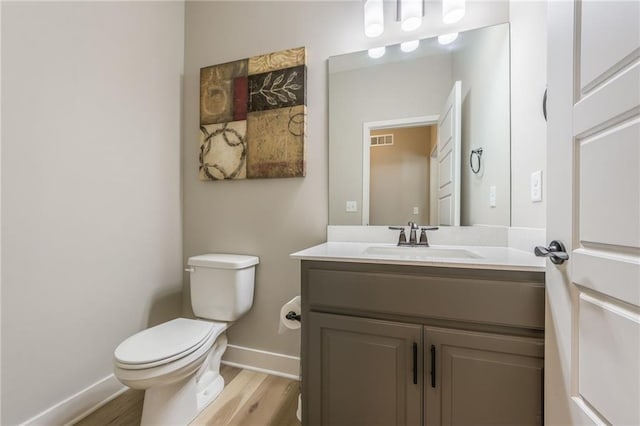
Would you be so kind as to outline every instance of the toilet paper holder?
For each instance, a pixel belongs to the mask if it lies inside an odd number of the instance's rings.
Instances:
[[[285,316],[286,319],[289,320],[301,321],[301,315],[296,313],[295,311],[289,311]]]

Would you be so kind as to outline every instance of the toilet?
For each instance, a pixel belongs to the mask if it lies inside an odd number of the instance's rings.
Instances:
[[[132,388],[146,390],[144,400],[141,425],[186,425],[220,394],[225,383],[219,372],[221,359],[227,346],[226,329],[250,309],[253,302],[255,267],[259,262],[259,258],[254,256],[227,254],[206,254],[188,258],[192,307],[197,319],[178,318],[142,331],[124,340],[114,351],[114,375],[122,383]]]

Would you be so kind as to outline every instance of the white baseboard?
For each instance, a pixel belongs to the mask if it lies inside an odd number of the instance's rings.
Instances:
[[[228,345],[227,349],[223,357],[222,363],[227,365],[270,374],[297,380],[300,378],[300,358],[292,356],[255,349],[233,345]]]
[[[124,386],[111,374],[68,398],[51,407],[39,414],[22,423],[21,426],[42,425],[69,425],[74,423],[81,419],[119,395],[128,389]]]
[[[21,426],[51,425],[71,425],[90,414],[128,389],[124,386],[111,374],[77,393],[22,423]],[[228,345],[221,363],[237,367],[284,377],[299,381],[300,358],[292,356],[233,345]]]

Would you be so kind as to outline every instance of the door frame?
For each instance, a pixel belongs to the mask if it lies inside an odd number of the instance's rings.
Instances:
[[[438,171],[439,165],[437,156],[438,154],[438,143],[436,141],[430,154],[429,161],[429,176],[430,180],[429,185],[429,225],[436,225],[438,222],[438,208],[437,204],[438,198]]]
[[[362,214],[362,226],[369,226],[370,204],[370,155],[371,131],[390,128],[399,128],[423,126],[437,125],[440,115],[420,116],[369,122],[363,122],[362,159],[362,204],[361,208]]]

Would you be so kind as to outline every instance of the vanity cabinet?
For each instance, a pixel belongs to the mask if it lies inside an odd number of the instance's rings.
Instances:
[[[542,410],[543,392],[543,342],[537,339],[508,336],[492,333],[482,333],[425,327],[424,335],[425,349],[424,402],[426,408],[424,413],[425,425],[541,425],[543,420]]]
[[[310,403],[315,405],[311,411],[321,413],[321,425],[370,425],[419,424],[421,419],[421,379],[418,369],[418,345],[422,339],[422,327],[418,325],[338,315],[311,312],[309,316],[310,352],[313,368],[308,376],[309,383],[315,391]]]
[[[303,425],[341,425],[542,424],[543,378],[544,272],[503,271],[315,261],[301,262],[302,281],[302,377]]]

